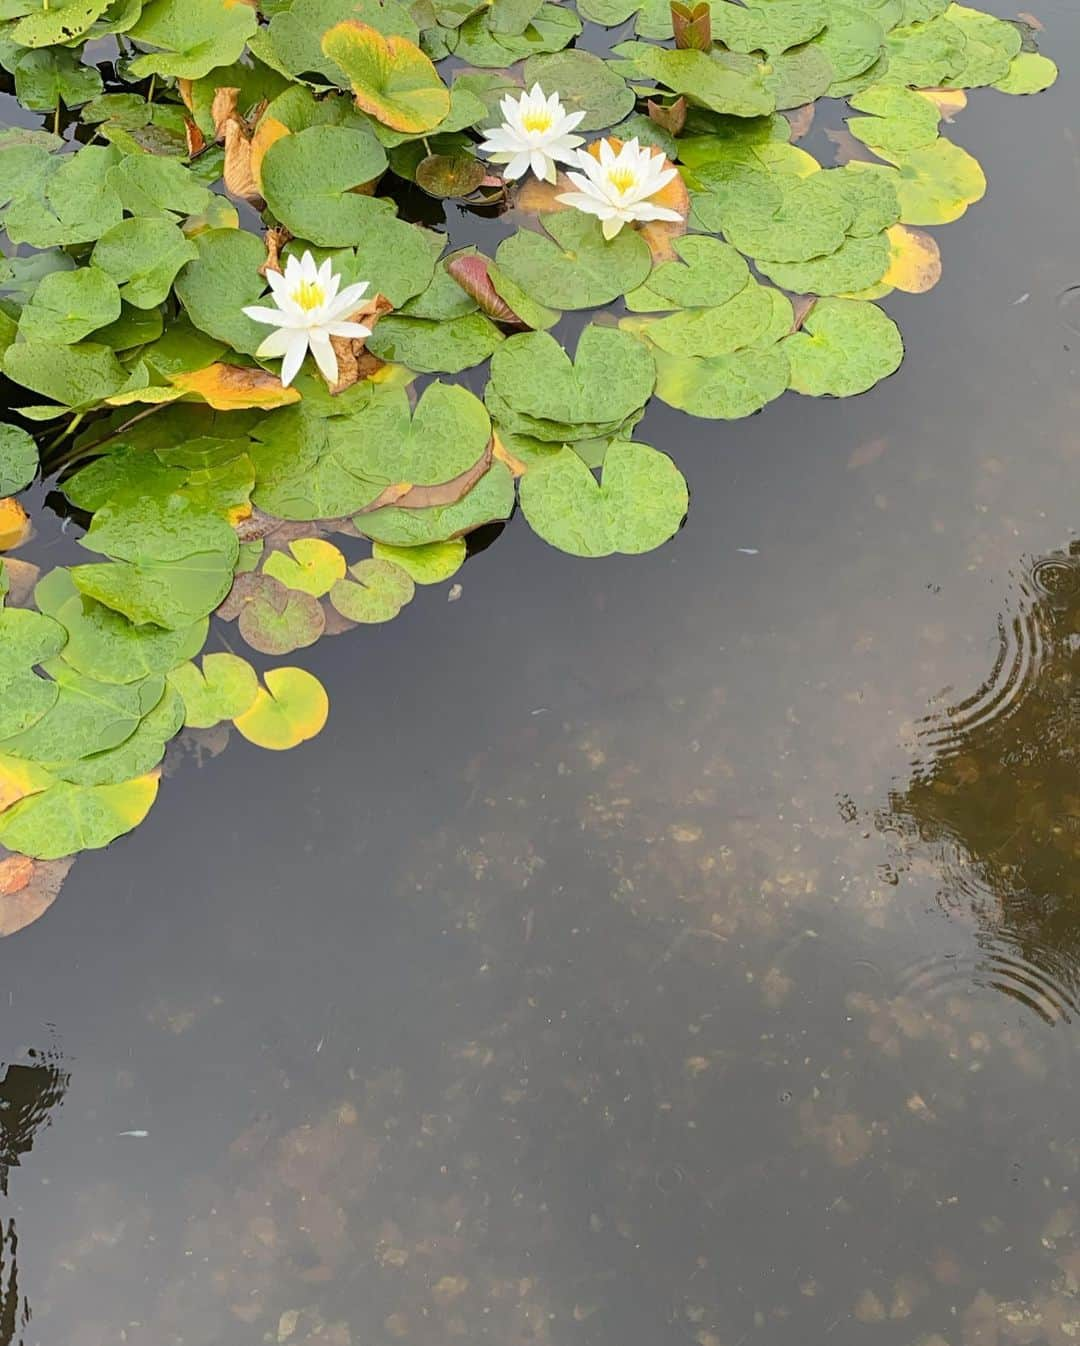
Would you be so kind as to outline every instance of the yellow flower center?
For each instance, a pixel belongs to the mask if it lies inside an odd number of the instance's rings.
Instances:
[[[608,175],[608,180],[611,186],[620,194],[626,192],[636,185],[637,180],[634,171],[629,168],[613,168]]]
[[[325,293],[323,287],[316,281],[301,281],[293,293],[293,300],[304,312],[309,312],[321,306],[325,301]]]
[[[528,132],[548,132],[552,126],[552,116],[545,108],[544,110],[526,112],[522,118],[522,126]]]

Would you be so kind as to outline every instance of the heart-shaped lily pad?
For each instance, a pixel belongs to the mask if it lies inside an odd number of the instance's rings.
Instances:
[[[361,623],[380,623],[391,620],[412,600],[415,588],[413,578],[405,569],[391,560],[370,558],[349,567],[350,579],[339,580],[330,590],[330,601],[338,612],[349,620]]]
[[[373,26],[348,19],[324,33],[321,44],[324,54],[343,70],[349,79],[358,106],[379,122],[396,130],[418,134],[432,131],[445,119],[450,109],[450,94],[429,58],[410,39],[394,34],[386,36]]]
[[[903,359],[903,343],[896,324],[875,304],[836,298],[819,300],[806,318],[801,329],[784,340],[782,346],[790,361],[792,389],[811,396],[852,396],[866,391],[898,369]]]
[[[103,848],[142,822],[156,799],[159,780],[158,772],[119,784],[99,786],[82,786],[67,782],[59,782],[47,790],[24,799],[0,815],[0,843],[18,853],[40,859],[56,859],[82,850]]]
[[[276,579],[265,574],[248,577],[252,582],[240,612],[238,624],[241,635],[251,647],[264,654],[281,655],[316,643],[325,628],[325,616],[321,606],[311,594],[288,589]]]
[[[531,467],[522,480],[520,492],[522,510],[533,529],[551,545],[577,556],[603,556],[615,553],[638,554],[654,549],[675,534],[687,512],[688,495],[685,481],[669,457],[646,445],[624,441],[612,444],[606,454],[600,482],[572,449],[564,448],[547,461]]]
[[[181,696],[184,707],[184,723],[191,728],[210,728],[225,720],[231,719],[251,709],[259,690],[258,678],[254,670],[246,660],[230,653],[212,653],[203,656],[201,670],[191,661],[173,669],[168,676],[169,683]]]
[[[565,310],[603,306],[644,282],[651,269],[652,259],[647,243],[632,230],[624,229],[610,241],[604,239],[598,219],[575,210],[540,216],[546,235],[525,228],[501,243],[495,257],[501,271],[538,303]]]
[[[257,746],[272,750],[286,750],[318,735],[326,723],[330,703],[322,685],[313,675],[299,668],[283,667],[269,670],[265,675],[265,688],[259,688],[253,703],[248,710],[234,717],[234,724],[242,735]]]
[[[337,547],[321,538],[299,538],[289,543],[289,555],[281,551],[274,551],[265,559],[263,573],[272,577],[288,588],[319,598],[328,593],[333,584],[344,577],[346,570],[345,558]]]
[[[16,426],[0,424],[0,497],[12,495],[26,487],[33,479],[37,472],[39,458],[36,443],[28,433]]]
[[[354,189],[376,180],[387,167],[386,152],[372,132],[337,126],[316,126],[276,140],[268,149],[262,161],[261,174],[263,194],[274,215],[298,237],[323,246],[355,244],[376,214],[393,213],[387,202],[356,193]]]

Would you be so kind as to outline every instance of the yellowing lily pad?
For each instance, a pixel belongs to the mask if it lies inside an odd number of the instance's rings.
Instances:
[[[335,582],[345,577],[346,561],[339,549],[328,541],[318,538],[299,538],[289,543],[289,555],[280,551],[271,552],[264,562],[263,572],[291,589],[303,592],[319,598],[327,594]]]
[[[153,804],[158,791],[159,773],[152,773],[117,785],[83,786],[61,781],[46,790],[24,799],[0,815],[0,843],[12,850],[37,859],[56,859],[82,850],[103,848],[141,823]]]
[[[448,541],[431,543],[413,547],[399,547],[377,542],[373,546],[373,556],[377,559],[393,562],[408,573],[417,584],[436,584],[453,576],[464,563],[466,555],[466,544],[462,537]]]
[[[343,70],[348,77],[358,106],[377,121],[395,130],[416,134],[433,131],[450,111],[450,94],[429,58],[410,39],[394,34],[386,36],[373,26],[348,19],[325,32],[322,39],[322,51]]]
[[[265,675],[265,688],[259,688],[254,703],[247,711],[234,717],[234,724],[242,735],[257,746],[272,750],[286,750],[314,737],[322,730],[328,717],[329,702],[323,686],[313,675],[299,668],[283,667],[269,670]]]

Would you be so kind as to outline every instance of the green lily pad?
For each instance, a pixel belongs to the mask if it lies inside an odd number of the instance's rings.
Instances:
[[[585,115],[576,128],[578,134],[612,126],[630,113],[635,106],[635,97],[622,78],[598,56],[579,48],[551,54],[530,57],[523,69],[524,86],[529,89],[538,81],[545,92],[557,90],[566,112],[584,111]]]
[[[794,293],[821,295],[840,295],[858,292],[878,283],[889,268],[892,255],[887,234],[881,233],[865,238],[848,238],[833,254],[799,263],[758,262],[760,271],[778,286]]]
[[[14,72],[16,97],[23,106],[31,110],[47,111],[63,103],[68,108],[80,107],[101,94],[104,86],[100,73],[96,69],[81,62],[77,53],[63,48],[48,50],[33,50],[25,52],[14,65]]]
[[[659,547],[677,532],[689,506],[686,482],[670,458],[647,445],[623,441],[612,444],[606,453],[600,482],[578,456],[566,447],[547,461],[530,467],[521,481],[520,494],[522,510],[531,527],[551,545],[576,556],[606,556],[614,553],[639,554]]]
[[[799,262],[834,252],[843,242],[855,213],[842,192],[837,191],[833,176],[839,170],[825,170],[803,179],[775,178],[773,183],[781,192],[781,203],[774,213],[767,216],[755,209],[734,204],[722,214],[724,231],[729,242],[746,255],[778,262]]]
[[[11,380],[66,407],[76,410],[90,407],[117,393],[128,384],[130,376],[109,347],[95,343],[85,342],[70,346],[59,346],[49,343],[28,341],[10,346],[4,354],[3,370]]]
[[[828,24],[825,30],[814,39],[814,44],[828,59],[834,71],[834,80],[827,92],[833,97],[832,89],[838,82],[855,79],[875,65],[883,53],[886,29],[875,14],[866,12],[859,4],[829,0],[828,13]]]
[[[809,313],[799,331],[785,338],[781,344],[790,361],[792,388],[797,392],[813,396],[852,396],[866,391],[898,369],[903,359],[903,343],[896,324],[875,304],[829,297],[819,301]]]
[[[430,133],[443,122],[450,110],[450,94],[431,61],[413,41],[396,34],[385,35],[373,26],[351,19],[338,24],[323,34],[321,43],[324,54],[345,72],[359,107],[378,122],[395,130],[416,134]]]
[[[616,329],[589,325],[580,336],[574,361],[554,338],[543,332],[517,334],[507,339],[492,356],[490,389],[513,409],[534,419],[582,425],[608,422],[617,424],[644,406],[653,389],[655,371],[650,353],[632,337]]]
[[[651,312],[682,308],[712,307],[725,304],[749,285],[750,273],[743,256],[730,245],[707,235],[687,235],[674,239],[674,248],[681,260],[665,262],[654,268],[645,284],[626,294],[626,306],[632,312]]]
[[[324,726],[328,715],[329,703],[324,689],[318,679],[303,669],[286,667],[270,669],[265,676],[265,688],[259,688],[254,703],[247,711],[234,717],[234,724],[242,735],[257,746],[272,750],[287,750],[316,736]]]
[[[121,745],[69,762],[49,764],[49,771],[59,779],[83,786],[115,785],[150,773],[162,762],[168,742],[181,730],[184,718],[183,700],[172,687],[166,686],[156,706],[143,717],[132,734]]]
[[[789,385],[790,365],[781,343],[759,348],[747,348],[730,354],[704,359],[669,354],[658,350],[655,354],[657,373],[656,396],[667,404],[695,416],[710,419],[739,419],[754,414],[783,394]]]
[[[179,272],[188,262],[199,257],[199,249],[173,222],[159,218],[131,218],[108,230],[98,241],[91,256],[93,266],[111,278],[120,289],[120,296],[124,302],[140,309],[153,309],[165,301]]]
[[[192,662],[181,664],[169,673],[168,682],[181,696],[184,708],[183,723],[191,728],[211,728],[223,721],[242,715],[252,708],[259,690],[258,676],[246,660],[230,653],[211,653],[203,656],[201,670]]]
[[[121,315],[121,298],[116,283],[103,272],[93,267],[84,267],[74,271],[56,271],[44,277],[20,316],[19,331],[25,340],[71,346],[97,330],[113,322]]]
[[[239,547],[235,533],[225,521],[176,495],[106,506],[98,512],[80,545],[113,558],[111,563],[72,567],[71,576],[80,591],[140,624],[149,622],[173,630],[188,626],[208,614],[222,601],[231,584]]]
[[[387,202],[354,193],[353,189],[378,179],[387,166],[386,151],[371,132],[336,126],[315,126],[275,141],[264,155],[261,172],[263,192],[270,209],[297,237],[328,247],[353,244],[366,233],[374,216],[392,212]]]
[[[0,814],[0,843],[13,851],[39,859],[56,859],[87,849],[101,849],[142,822],[157,796],[158,775],[151,774],[118,784],[99,786],[82,786],[67,782],[59,782],[47,790],[24,799]]]
[[[1022,41],[1020,32],[1016,26],[992,15],[952,2],[945,12],[945,19],[960,29],[966,40],[962,65],[946,82],[946,87],[971,88],[993,84],[1007,76],[1012,59],[1020,53]]]
[[[19,8],[26,15],[13,24],[7,36],[15,44],[30,48],[46,48],[69,42],[83,36],[108,7],[112,0],[54,0],[50,5],[35,10]]]
[[[895,166],[897,173],[894,183],[900,206],[900,221],[906,224],[923,226],[947,223],[961,217],[970,205],[980,200],[986,192],[986,178],[978,161],[965,150],[942,137],[929,145],[904,153],[880,151],[879,156]],[[869,165],[861,171],[874,168]]]
[[[180,630],[169,631],[153,626],[136,626],[125,617],[79,592],[66,568],[55,568],[36,585],[35,600],[40,611],[53,618],[67,632],[67,642],[62,651],[62,659],[78,672],[103,682],[118,683],[138,682],[151,675],[165,673],[183,661],[192,658],[204,645],[209,628],[205,617]]]
[[[229,229],[216,229],[200,234],[194,241],[199,255],[180,272],[175,285],[176,293],[194,326],[211,337],[245,354],[254,354],[270,330],[254,322],[242,312],[243,307],[257,304],[267,285],[258,270],[265,260],[265,249],[257,237],[245,231]]]
[[[251,647],[265,654],[282,655],[315,643],[324,632],[325,616],[321,605],[310,593],[291,590],[268,574],[250,576],[252,583],[239,614],[238,625],[241,635]]]
[[[414,596],[415,586],[411,575],[401,566],[390,560],[370,558],[349,567],[351,578],[337,581],[330,590],[330,602],[341,615],[352,621],[362,623],[382,623],[393,619]]]
[[[228,65],[239,58],[248,40],[259,27],[255,9],[239,0],[231,4],[225,0],[151,0],[143,9],[140,18],[127,32],[128,38],[140,46],[159,49],[133,59],[130,67],[132,75],[140,79],[153,74],[194,80],[205,76],[216,67]]]
[[[6,740],[31,728],[55,705],[59,692],[57,684],[38,675],[35,669],[61,652],[67,638],[64,629],[49,617],[33,611],[0,607],[0,740]]]
[[[424,290],[399,307],[402,315],[436,321],[447,321],[476,312],[478,307],[476,300],[464,290],[447,270],[447,262],[461,254],[455,253],[445,258],[436,265],[430,282]]]
[[[773,304],[769,289],[753,281],[724,304],[715,307],[686,309],[659,319],[624,319],[626,330],[643,330],[649,341],[669,354],[705,358],[726,354],[760,342],[768,333],[773,316]]]
[[[871,147],[879,146],[888,151],[905,152],[928,145],[937,139],[940,114],[935,104],[915,91],[893,85],[875,85],[851,97],[850,104],[854,109],[872,115],[848,120],[848,129],[856,139]]]
[[[58,685],[58,695],[52,707],[28,729],[3,741],[2,751],[9,755],[39,762],[45,766],[87,756],[116,747],[132,735],[141,720],[159,702],[164,686],[163,677],[154,676],[129,684],[104,683],[79,673],[61,660],[53,660],[45,666]]]
[[[1038,93],[1052,86],[1057,79],[1058,69],[1055,63],[1046,56],[1033,52],[1022,52],[1013,58],[1005,76],[995,82],[994,88],[1011,95],[1024,95]]]
[[[359,237],[360,243],[356,251],[345,249],[334,251],[312,249],[317,263],[329,257],[342,277],[342,286],[361,280],[369,282],[372,294],[377,290],[398,308],[425,289],[433,277],[435,264],[443,247],[443,239],[433,232],[401,220],[388,208],[370,212]],[[290,244],[283,253],[286,257],[300,252],[296,244]]]
[[[320,598],[325,595],[336,581],[344,578],[346,571],[346,561],[340,550],[331,543],[319,538],[299,538],[289,543],[289,554],[276,550],[267,557],[263,567],[263,573],[277,580],[288,588]]]
[[[826,5],[819,0],[771,0],[765,5],[744,7],[730,3],[726,0],[713,0],[711,19],[713,38],[733,51],[741,53],[762,52],[771,57],[807,42],[825,29],[828,15]]]
[[[673,50],[638,42],[622,43],[615,49],[618,56],[626,55],[640,76],[650,79],[685,97],[696,105],[721,113],[739,117],[756,117],[773,112],[777,105],[776,96],[767,88],[760,63],[750,60],[736,63],[726,62],[713,55],[693,50]]]
[[[562,51],[580,34],[582,25],[579,18],[573,11],[553,3],[544,3],[520,35],[494,31],[489,25],[486,9],[473,14],[458,28],[454,52],[456,58],[470,66],[502,70],[518,61],[535,55]]]
[[[912,23],[894,29],[886,35],[887,68],[883,77],[885,82],[919,88],[938,87],[962,71],[967,43],[963,30],[944,17],[937,16],[925,23]]]
[[[0,424],[0,497],[10,496],[24,489],[34,478],[38,469],[39,457],[36,443],[27,432],[13,425]]]
[[[450,579],[460,568],[466,559],[466,543],[461,537],[453,540],[410,547],[399,547],[377,542],[373,546],[373,556],[377,559],[394,563],[408,574],[418,584],[431,585]]]
[[[114,148],[89,145],[75,154],[51,158],[35,164],[32,177],[24,182],[24,190],[14,196],[4,216],[4,227],[12,243],[24,243],[36,248],[66,247],[93,242],[122,218],[122,204],[110,181],[111,171],[120,160]],[[0,188],[0,201],[10,188]],[[6,168],[8,155],[0,163]]]
[[[501,272],[539,303],[565,311],[602,306],[641,284],[650,273],[652,261],[648,246],[638,234],[626,228],[609,241],[604,239],[598,219],[580,212],[570,211],[540,215],[546,234],[524,229],[501,242],[495,258]]]
[[[460,317],[439,321],[393,315],[381,319],[367,342],[367,349],[381,359],[395,361],[421,373],[457,373],[487,360],[505,337],[484,314],[472,313]]]

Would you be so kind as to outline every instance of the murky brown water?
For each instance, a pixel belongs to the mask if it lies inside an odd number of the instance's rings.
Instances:
[[[640,438],[677,449],[694,494],[683,534],[654,556],[587,563],[553,553],[515,524],[464,568],[460,602],[428,591],[400,621],[308,652],[333,701],[322,738],[278,761],[235,739],[221,756],[175,748],[160,802],[144,827],[105,854],[83,856],[43,920],[1,946],[0,1341],[42,1346],[497,1344],[501,1346],[863,1346],[1068,1346],[1080,1339],[1080,582],[1080,390],[1075,291],[1080,282],[1080,128],[1069,56],[1080,44],[1080,17],[1068,0],[1046,0],[1039,12],[1065,75],[1054,92],[1022,102],[977,92],[951,133],[988,167],[988,200],[941,234],[945,277],[929,296],[888,300],[909,346],[903,370],[869,395],[841,403],[789,397],[746,424],[702,426],[655,405]],[[38,549],[52,561],[70,544],[44,515]]]

